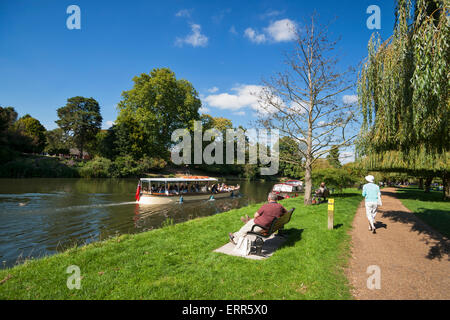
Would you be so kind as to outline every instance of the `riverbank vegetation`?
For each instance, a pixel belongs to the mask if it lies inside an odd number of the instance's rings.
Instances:
[[[356,189],[346,189],[340,194],[335,195],[335,230],[327,230],[327,204],[304,206],[302,197],[280,201],[287,208],[297,207],[286,229],[288,241],[269,259],[258,261],[216,253],[212,251],[228,242],[228,232],[237,230],[243,225],[239,218],[245,214],[252,215],[259,208],[258,204],[174,225],[169,223],[163,228],[135,235],[124,235],[104,241],[70,249],[63,253],[40,259],[28,261],[24,264],[10,269],[0,270],[0,299],[235,299],[239,300],[268,299],[351,299],[349,284],[344,272],[344,268],[350,255],[348,232],[357,208],[362,198]],[[73,265],[79,266],[81,275],[81,289],[69,290],[66,284],[70,274],[66,273],[67,268]]]

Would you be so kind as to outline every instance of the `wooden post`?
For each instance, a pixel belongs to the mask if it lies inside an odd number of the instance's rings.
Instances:
[[[329,230],[333,230],[334,226],[334,199],[328,199],[328,228]]]

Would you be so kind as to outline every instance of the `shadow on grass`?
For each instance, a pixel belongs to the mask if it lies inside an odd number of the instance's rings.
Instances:
[[[285,229],[281,234],[282,236],[287,238],[287,240],[282,244],[280,248],[287,246],[294,246],[296,242],[297,242],[301,240],[301,236],[304,230],[305,229],[301,229],[291,228],[289,229]]]
[[[331,194],[328,198],[340,198],[355,197],[353,196],[358,195],[358,193],[333,193],[335,194]]]
[[[397,187],[396,192],[393,192],[381,190],[382,194],[384,195],[396,197],[398,199],[413,199],[421,201],[440,202],[449,202],[443,199],[443,191],[431,191],[427,193],[423,190],[419,189]]]
[[[402,211],[387,211],[382,214],[383,217],[391,219],[396,222],[411,224],[411,231],[416,233],[428,235],[431,239],[431,241],[427,239],[423,239],[424,243],[429,246],[429,251],[426,257],[429,259],[436,259],[440,260],[446,256],[449,261],[450,259],[450,243],[449,239],[442,235],[438,232],[426,224],[421,220],[413,213]],[[438,211],[436,210],[427,210],[430,211]]]
[[[342,224],[337,224],[333,226],[333,229],[338,229],[342,227],[344,225]]]

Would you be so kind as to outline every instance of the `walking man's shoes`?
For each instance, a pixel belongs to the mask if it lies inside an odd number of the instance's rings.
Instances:
[[[375,234],[376,234],[376,229],[374,227],[372,233]]]

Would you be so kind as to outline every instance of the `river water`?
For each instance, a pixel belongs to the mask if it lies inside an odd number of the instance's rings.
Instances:
[[[234,198],[218,199],[214,201],[188,202],[181,204],[145,206],[140,206],[133,202],[138,179],[0,179],[0,268],[9,267],[22,263],[25,259],[36,258],[56,253],[76,244],[81,245],[120,234],[141,232],[157,228],[170,221],[177,223],[198,217],[211,215],[250,204],[265,201],[273,183],[269,182],[255,182],[239,181],[241,196]]]

